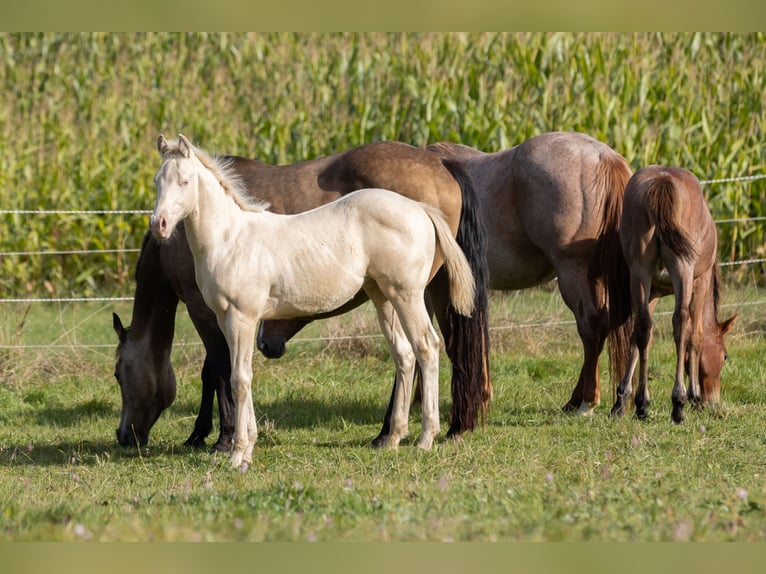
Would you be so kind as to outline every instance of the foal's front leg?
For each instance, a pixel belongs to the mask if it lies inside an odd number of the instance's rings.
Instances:
[[[244,471],[252,461],[252,452],[257,439],[257,425],[254,411],[252,393],[252,361],[257,321],[252,321],[232,307],[224,315],[221,327],[226,337],[230,352],[231,364],[231,380],[232,394],[235,406],[235,419],[234,446],[230,456],[231,465]]]

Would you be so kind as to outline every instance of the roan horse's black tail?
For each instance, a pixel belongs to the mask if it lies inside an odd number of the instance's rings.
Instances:
[[[452,395],[452,407],[448,437],[454,437],[466,431],[473,431],[479,422],[485,422],[492,396],[492,387],[489,372],[488,294],[489,290],[489,273],[487,259],[487,235],[481,215],[479,200],[466,173],[458,162],[450,159],[442,159],[443,163],[461,186],[462,207],[456,239],[470,264],[476,285],[473,314],[469,317],[461,316],[450,304],[447,309],[448,334],[445,338],[445,350],[452,363],[451,391]]]

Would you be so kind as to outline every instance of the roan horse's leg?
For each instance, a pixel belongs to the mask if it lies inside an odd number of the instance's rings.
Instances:
[[[600,392],[598,368],[598,360],[605,343],[608,327],[607,315],[603,305],[598,304],[598,290],[603,288],[602,284],[593,285],[588,275],[588,267],[582,263],[589,258],[575,253],[566,255],[560,262],[557,271],[560,292],[565,302],[575,316],[578,332],[582,342],[584,354],[584,360],[577,383],[569,402],[565,405],[564,410],[577,410],[578,414],[591,415],[600,401]]]
[[[254,411],[252,395],[252,361],[257,321],[253,321],[231,306],[224,315],[219,317],[220,326],[225,335],[230,350],[231,370],[231,385],[235,408],[235,420],[234,447],[230,456],[230,462],[233,467],[245,470],[252,459],[252,452],[257,439],[257,425]]]

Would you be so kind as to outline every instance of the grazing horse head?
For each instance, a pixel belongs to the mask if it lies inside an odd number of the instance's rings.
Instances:
[[[122,398],[122,406],[120,422],[116,432],[118,441],[121,446],[144,446],[148,444],[150,430],[163,411],[172,404],[176,394],[176,379],[167,353],[153,353],[149,347],[151,333],[147,333],[143,336],[130,328],[124,327],[118,315],[113,313],[113,326],[119,341],[116,353],[117,357],[114,374],[119,384]]]
[[[720,275],[718,266],[715,265],[713,275],[713,305],[706,307],[703,311],[703,335],[700,347],[698,373],[700,384],[703,405],[720,403],[721,382],[720,375],[724,364],[727,358],[727,352],[724,337],[734,326],[737,320],[737,314],[722,322],[717,319],[720,293]]]

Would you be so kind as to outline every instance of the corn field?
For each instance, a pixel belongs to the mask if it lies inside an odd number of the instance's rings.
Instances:
[[[155,197],[151,179],[160,162],[153,144],[159,132],[174,137],[180,131],[208,152],[244,154],[271,163],[292,163],[379,140],[399,140],[419,146],[439,141],[457,141],[489,152],[508,148],[540,133],[557,130],[583,131],[609,144],[626,157],[634,168],[655,162],[689,167],[701,180],[758,175],[766,172],[764,137],[766,78],[766,36],[759,34],[705,33],[653,33],[631,34],[547,33],[243,34],[118,34],[26,33],[0,35],[0,239],[0,289],[11,296],[131,294],[135,256],[118,250],[138,248],[148,222],[145,214],[85,216],[19,213],[26,210],[151,210]],[[714,217],[741,220],[766,216],[766,180],[722,183],[705,187]],[[723,262],[764,255],[764,225],[756,219],[720,227],[720,254]],[[41,256],[30,251],[106,251]]]

